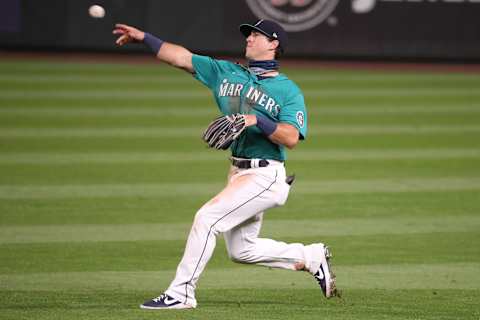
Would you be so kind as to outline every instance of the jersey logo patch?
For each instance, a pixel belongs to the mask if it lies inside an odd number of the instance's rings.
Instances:
[[[304,113],[302,111],[298,111],[296,114],[296,120],[300,127],[301,128],[305,127],[304,126],[304,121],[305,121],[304,117]]]

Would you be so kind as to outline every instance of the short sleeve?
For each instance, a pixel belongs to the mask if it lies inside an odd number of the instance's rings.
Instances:
[[[192,55],[192,64],[195,72],[194,77],[208,87],[212,89],[217,84],[220,68],[218,61],[210,57],[206,56],[196,55]]]
[[[279,122],[286,123],[290,124],[297,128],[300,134],[300,139],[305,139],[307,134],[307,115],[306,108],[303,95],[299,94],[292,98],[287,101],[285,105],[281,109],[279,115]]]

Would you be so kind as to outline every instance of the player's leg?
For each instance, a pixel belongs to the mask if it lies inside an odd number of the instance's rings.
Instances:
[[[263,217],[263,213],[259,213],[241,224],[224,233],[226,245],[229,256],[233,261],[241,263],[256,264],[272,267],[294,270],[302,269],[305,264],[310,262],[312,253],[310,248],[300,243],[287,243],[270,239],[258,238],[262,223]]]
[[[299,243],[287,243],[270,239],[262,238],[258,238],[262,223],[263,217],[263,213],[259,213],[241,224],[224,233],[228,254],[233,261],[241,263],[265,265],[264,266],[294,270],[304,270],[310,272],[315,278],[319,284],[324,295],[329,298],[337,294],[335,286],[335,277],[330,267],[329,260],[331,256],[329,251],[324,244],[318,243],[307,245]]]
[[[267,170],[263,170],[261,175],[252,174],[249,170],[235,171],[225,189],[201,208],[197,213],[187,241],[184,255],[177,269],[176,276],[166,292],[170,296],[183,303],[195,307],[196,303],[194,292],[199,277],[213,253],[216,242],[216,236],[231,229],[260,212],[280,204],[286,198],[281,192],[289,192],[285,186],[285,176],[283,167],[272,167]]]

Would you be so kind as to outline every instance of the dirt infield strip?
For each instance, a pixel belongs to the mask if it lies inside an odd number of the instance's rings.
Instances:
[[[333,61],[306,59],[290,59],[286,58],[281,61],[282,66],[289,67],[329,69],[346,70],[353,70],[383,71],[385,70],[401,72],[413,72],[417,71],[430,72],[439,72],[467,73],[480,74],[480,64],[463,63],[423,63],[401,62],[386,62],[380,61],[376,62],[368,61]],[[26,51],[0,51],[0,62],[5,62],[9,60],[34,60],[45,61],[85,63],[115,63],[138,64],[151,64],[158,63],[151,54],[135,53],[96,53],[74,52],[62,52]],[[243,58],[229,57],[218,57],[224,59],[243,62]]]

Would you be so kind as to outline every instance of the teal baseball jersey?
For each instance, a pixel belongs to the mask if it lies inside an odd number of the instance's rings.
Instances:
[[[205,56],[193,55],[192,62],[195,72],[194,76],[211,90],[221,113],[227,115],[236,113],[261,115],[277,123],[287,123],[292,125],[300,132],[300,139],[305,139],[307,132],[307,114],[303,94],[296,84],[283,74],[273,77],[260,79],[246,68],[241,65],[227,61],[214,59]],[[286,160],[285,146],[276,144],[269,140],[257,126],[249,126],[231,146],[232,156],[242,158],[255,158],[281,160]]]

